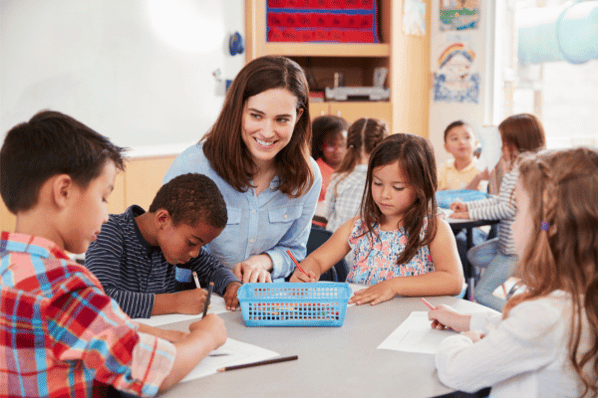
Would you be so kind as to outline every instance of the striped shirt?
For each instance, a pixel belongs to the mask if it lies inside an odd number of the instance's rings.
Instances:
[[[502,253],[508,255],[512,255],[517,254],[515,248],[511,227],[514,221],[516,215],[517,209],[513,202],[513,194],[519,175],[519,170],[516,165],[510,172],[505,175],[500,186],[500,194],[491,198],[469,202],[467,203],[469,216],[472,219],[485,219],[494,220],[499,219],[498,230],[499,247]]]
[[[146,212],[141,207],[134,205],[121,214],[110,215],[108,223],[104,224],[96,241],[91,244],[86,254],[85,266],[99,279],[108,295],[116,300],[126,314],[133,318],[150,318],[153,309],[155,294],[177,292],[177,284],[175,276],[177,267],[196,271],[202,286],[208,286],[210,281],[214,281],[214,292],[223,295],[228,285],[233,282],[240,282],[233,274],[231,270],[221,264],[202,247],[197,257],[184,264],[175,266],[167,262],[159,247],[150,246],[143,237],[134,218]]]
[[[367,164],[359,164],[343,179],[338,175],[334,175],[326,193],[325,206],[326,209],[325,216],[328,221],[326,229],[332,232],[336,231],[341,225],[359,213],[362,198],[365,188],[367,173]]]
[[[106,295],[97,279],[84,267],[70,260],[64,252],[50,241],[29,235],[2,232],[0,238],[0,359],[0,397],[91,397],[106,396],[108,384],[127,393],[148,397],[154,395],[173,366],[177,348],[169,342],[137,331],[138,324],[123,313],[116,302]]]

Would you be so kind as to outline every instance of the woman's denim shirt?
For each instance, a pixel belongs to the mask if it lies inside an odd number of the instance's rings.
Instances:
[[[228,219],[226,229],[205,248],[222,263],[232,269],[234,265],[254,255],[268,254],[273,261],[272,279],[279,279],[290,275],[295,267],[285,250],[290,250],[297,260],[301,261],[306,256],[306,246],[321,187],[322,179],[320,171],[315,161],[310,158],[315,180],[309,191],[299,198],[291,198],[277,190],[278,176],[274,177],[268,188],[256,196],[253,187],[245,192],[239,192],[227,183],[213,170],[203,152],[202,143],[188,148],[175,159],[164,178],[163,184],[179,175],[189,173],[201,173],[212,179],[221,191],[227,206]]]

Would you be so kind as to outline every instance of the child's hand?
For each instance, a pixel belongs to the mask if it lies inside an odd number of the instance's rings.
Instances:
[[[225,291],[224,298],[227,309],[234,312],[239,305],[239,302],[237,298],[237,293],[242,283],[236,282],[231,282],[227,287]]]
[[[197,314],[203,311],[205,302],[207,296],[207,292],[203,289],[190,289],[174,293],[173,294],[175,297],[175,307],[173,312],[183,314]]]
[[[490,179],[491,175],[491,174],[487,167],[485,170],[479,173],[476,177],[477,179],[478,177],[480,181],[487,181]]]
[[[396,293],[392,287],[390,280],[388,280],[376,284],[366,289],[361,290],[356,292],[349,300],[349,304],[354,304],[358,305],[370,303],[374,305],[387,301],[395,297]]]
[[[171,342],[174,343],[188,336],[188,332],[179,331],[175,330],[167,330],[157,329],[161,332],[156,336],[162,338]]]
[[[223,322],[221,318],[214,314],[208,314],[202,319],[192,323],[189,327],[189,329],[192,334],[203,333],[212,338],[213,342],[212,346],[211,351],[219,347],[225,343],[227,339],[227,334],[226,329]]]
[[[318,281],[319,280],[319,276],[311,270],[306,270],[306,271],[308,275],[306,275],[298,269],[295,269],[289,281],[290,282],[296,283],[300,282],[307,283],[313,283]]]
[[[468,332],[464,332],[461,334],[471,339],[473,343],[475,343],[479,341],[485,337],[485,335],[483,332],[479,331],[466,331]]]
[[[459,199],[456,199],[450,206],[449,208],[455,213],[460,212],[465,212],[468,210],[467,206],[468,205]]]
[[[470,219],[468,211],[463,211],[465,212],[454,212],[449,216],[450,218],[459,219]]]
[[[244,283],[249,283],[260,282],[258,283],[272,282],[270,273],[258,264],[252,264],[246,261],[235,264],[233,270],[234,275]]]
[[[435,310],[430,310],[428,313],[428,319],[432,321],[431,327],[438,330],[451,329],[460,332],[469,331],[471,316],[459,313],[449,306],[442,304],[437,306]]]

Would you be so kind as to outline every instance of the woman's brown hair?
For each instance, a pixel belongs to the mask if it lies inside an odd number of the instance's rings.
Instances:
[[[416,193],[416,199],[413,205],[405,214],[403,220],[403,227],[408,238],[405,250],[398,257],[397,264],[403,264],[411,260],[420,247],[428,245],[432,242],[436,234],[437,226],[437,208],[435,194],[437,187],[437,172],[433,148],[428,140],[415,135],[399,133],[390,136],[383,140],[373,151],[369,160],[365,190],[361,206],[361,217],[365,226],[365,230],[373,239],[374,226],[380,224],[382,214],[372,196],[371,189],[374,169],[397,162],[402,173],[406,174]],[[420,236],[426,217],[429,222],[424,236]]]
[[[371,118],[361,118],[356,121],[349,127],[347,135],[347,151],[341,163],[334,176],[339,176],[334,193],[336,197],[337,193],[336,191],[339,182],[346,178],[355,168],[362,155],[370,155],[374,149],[382,140],[388,136],[388,129],[386,123],[377,119]]]
[[[511,148],[516,150],[511,159],[505,159],[512,164],[520,153],[529,152],[536,152],[545,147],[545,133],[541,122],[534,114],[522,113],[508,117],[500,123],[498,127],[503,144]]]
[[[505,319],[512,308],[522,302],[546,296],[559,289],[571,295],[572,304],[571,331],[569,343],[570,359],[585,386],[584,395],[598,396],[596,378],[598,371],[598,151],[587,147],[557,151],[547,151],[534,155],[523,155],[519,165],[520,175],[520,185],[528,195],[532,205],[528,209],[531,220],[529,242],[515,272],[526,286],[525,292],[510,299],[505,306],[503,313]],[[590,349],[586,352],[578,352],[583,336],[584,311],[588,321],[587,330],[590,336]]]
[[[279,181],[278,189],[291,197],[300,197],[308,191],[314,182],[314,173],[311,167],[310,159],[311,125],[309,111],[309,91],[307,81],[303,71],[297,63],[287,58],[278,56],[265,56],[250,61],[236,76],[228,91],[218,119],[203,139],[203,151],[211,166],[217,174],[238,191],[245,192],[251,187],[251,179],[257,169],[241,137],[243,112],[247,99],[268,90],[282,88],[287,90],[297,98],[297,115],[300,115],[294,129],[290,142],[276,156],[276,164]]]

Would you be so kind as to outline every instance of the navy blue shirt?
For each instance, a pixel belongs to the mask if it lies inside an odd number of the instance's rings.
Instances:
[[[202,247],[197,257],[184,264],[174,265],[168,263],[162,253],[160,247],[149,245],[143,237],[134,218],[146,212],[141,207],[134,205],[121,214],[110,215],[109,220],[102,228],[97,240],[91,244],[86,254],[85,265],[99,280],[109,296],[116,300],[124,312],[132,318],[149,318],[152,312],[155,294],[177,292],[177,284],[175,276],[177,267],[196,271],[202,286],[207,286],[210,281],[214,282],[214,292],[223,295],[227,286],[233,282],[240,282],[233,274],[231,270],[221,264]]]

